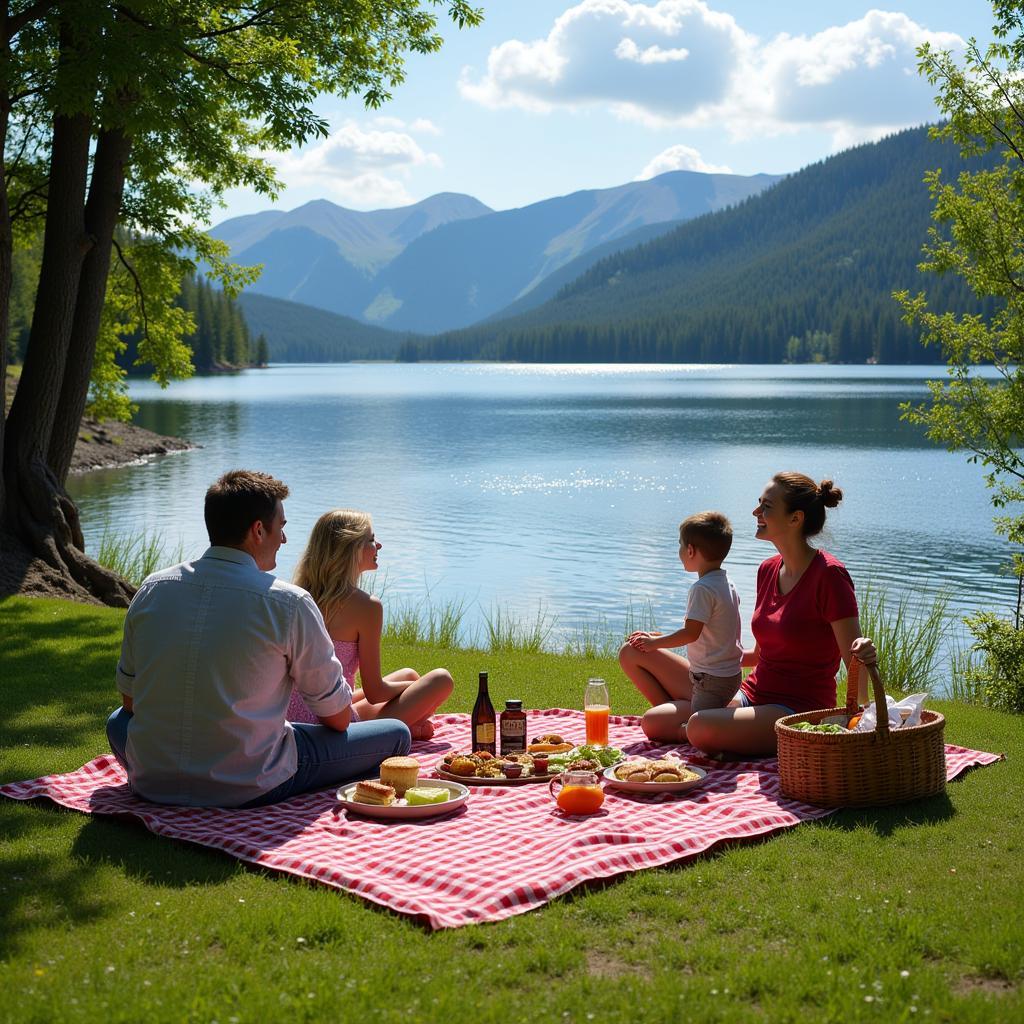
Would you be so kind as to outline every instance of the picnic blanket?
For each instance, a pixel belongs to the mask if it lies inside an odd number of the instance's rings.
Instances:
[[[722,843],[761,837],[834,812],[782,798],[776,760],[722,763],[710,761],[690,746],[661,747],[646,740],[635,716],[611,716],[610,742],[630,753],[661,754],[673,750],[710,772],[702,786],[684,794],[637,795],[608,789],[601,813],[588,817],[567,817],[558,812],[544,784],[474,787],[469,802],[451,816],[407,821],[381,821],[348,813],[336,803],[333,790],[306,794],[274,806],[248,810],[159,806],[132,796],[123,771],[111,755],[99,756],[76,771],[0,786],[0,794],[18,800],[43,798],[84,813],[137,817],[151,832],[221,850],[241,860],[342,889],[397,912],[415,916],[434,929],[500,920],[538,907],[583,883],[689,859]],[[412,753],[428,771],[452,748],[467,750],[471,739],[468,714],[435,715],[436,733],[431,741],[414,744]],[[569,740],[583,742],[585,729],[582,711],[551,709],[529,713],[528,734],[559,733]],[[950,745],[946,747],[947,779],[952,779],[971,766],[993,763],[1001,756]]]

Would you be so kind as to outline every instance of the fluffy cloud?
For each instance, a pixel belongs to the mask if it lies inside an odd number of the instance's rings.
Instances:
[[[297,152],[281,154],[275,161],[279,174],[287,184],[298,186],[316,185],[329,190],[342,200],[360,205],[400,205],[411,201],[404,183],[415,168],[425,166],[441,167],[441,159],[436,153],[426,152],[407,132],[392,130],[405,125],[396,118],[376,118],[373,127],[368,129],[351,120],[345,122],[326,139]]]
[[[917,73],[916,47],[928,40],[941,49],[959,49],[964,41],[956,34],[928,31],[905,15],[873,10],[857,21],[825,30],[813,36],[778,36],[764,51],[755,88],[766,99],[770,115],[781,124],[820,124],[863,137],[894,127],[936,118],[932,87]],[[749,107],[754,99],[748,92],[745,98]]]
[[[685,170],[707,173],[732,173],[731,169],[724,165],[715,165],[707,163],[696,149],[680,144],[669,147],[652,159],[637,176],[635,180],[645,180],[670,171]]]
[[[596,105],[658,127],[721,124],[734,135],[777,133],[814,125],[832,131],[836,141],[862,140],[936,116],[931,89],[916,71],[916,47],[926,40],[941,48],[959,49],[964,43],[956,34],[931,31],[903,14],[872,10],[858,20],[808,36],[780,35],[764,43],[742,29],[730,15],[713,10],[704,0],[664,0],[650,5],[632,0],[583,0],[560,15],[545,38],[528,42],[509,40],[492,49],[484,75],[464,69],[459,87],[464,97],[490,107],[515,106],[538,111]]]
[[[710,10],[702,0],[665,0],[650,6],[628,0],[584,0],[558,17],[546,38],[529,42],[510,40],[491,50],[486,74],[476,80],[468,69],[463,72],[459,89],[465,97],[490,107],[518,106],[539,111],[562,105],[606,104],[629,116],[675,119],[723,100],[733,88],[732,79],[737,62],[755,40],[738,28],[732,16]]]

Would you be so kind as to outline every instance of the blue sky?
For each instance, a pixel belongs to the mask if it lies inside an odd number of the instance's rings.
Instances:
[[[740,174],[791,172],[842,148],[935,118],[931,90],[915,71],[915,48],[925,37],[954,50],[971,35],[988,42],[993,17],[989,3],[979,0],[907,0],[882,8],[854,2],[731,0],[477,0],[486,9],[483,26],[460,32],[441,21],[447,44],[440,53],[408,60],[406,81],[384,108],[370,113],[358,99],[320,98],[318,109],[331,123],[331,138],[273,158],[287,187],[276,205],[287,210],[319,197],[360,210],[406,205],[441,191],[469,193],[497,210],[511,208],[580,189],[609,187],[672,169],[725,170]],[[267,199],[237,190],[216,220],[270,208]]]

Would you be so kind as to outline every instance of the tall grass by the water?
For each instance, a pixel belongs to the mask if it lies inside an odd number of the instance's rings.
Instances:
[[[528,653],[537,653],[545,649],[545,644],[552,632],[557,618],[548,612],[545,605],[540,605],[533,617],[517,615],[506,606],[495,605],[482,613],[484,619],[485,649],[493,653],[519,652]]]
[[[886,591],[876,584],[868,583],[859,594],[860,623],[862,635],[872,638],[878,651],[878,666],[887,694],[900,695],[925,690],[937,696],[947,692],[949,681],[940,663],[944,642],[948,639],[950,626],[948,611],[950,596],[947,591],[940,591],[931,596],[926,603],[913,610],[909,597],[903,594],[894,604]],[[845,682],[845,673],[840,677]]]
[[[518,653],[559,652],[573,657],[614,658],[626,636],[636,630],[655,630],[657,626],[650,602],[628,604],[619,627],[603,615],[563,627],[555,614],[542,604],[531,617],[499,604],[479,610],[484,624],[471,632],[465,626],[470,607],[462,600],[434,601],[429,593],[420,600],[385,600],[386,612],[383,639],[406,643],[426,642],[449,649],[485,650],[494,653]],[[879,652],[879,666],[887,692],[896,695],[922,690],[959,699],[969,699],[963,666],[971,653],[954,650],[951,656],[947,646],[951,623],[948,613],[949,595],[940,591],[915,609],[905,595],[894,602],[884,590],[870,583],[860,594],[861,633],[874,639]],[[840,674],[840,683],[845,686],[845,671]]]
[[[426,642],[441,648],[450,649],[462,646],[462,625],[466,612],[466,604],[460,599],[437,604],[431,601],[428,597],[418,601],[404,601],[388,602],[383,637],[384,641],[392,640],[405,643]]]
[[[120,575],[135,587],[139,586],[146,577],[158,569],[182,561],[184,556],[184,544],[179,541],[177,548],[170,548],[164,536],[144,530],[134,533],[114,532],[105,525],[95,557],[96,561]]]

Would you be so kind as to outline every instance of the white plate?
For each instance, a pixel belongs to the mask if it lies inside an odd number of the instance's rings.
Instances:
[[[430,788],[447,788],[452,798],[440,803],[409,806],[403,796],[390,805],[377,805],[357,802],[352,799],[357,783],[347,784],[339,788],[336,795],[338,801],[345,809],[366,816],[384,819],[415,819],[431,817],[449,813],[462,806],[470,795],[469,788],[459,783],[436,779],[422,779],[422,784]],[[379,778],[370,781],[380,782]]]
[[[686,769],[697,774],[698,778],[686,781],[668,782],[631,782],[616,778],[614,774],[615,768],[620,767],[621,763],[605,769],[603,774],[609,785],[627,792],[656,794],[657,793],[682,793],[700,786],[703,782],[707,774],[705,770],[699,767],[687,764]]]

